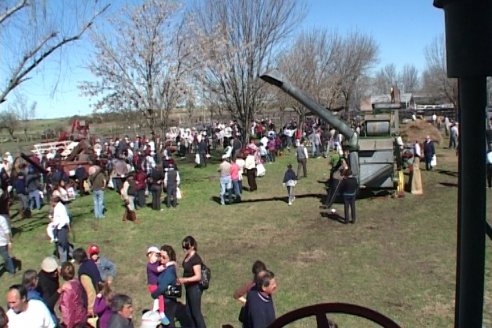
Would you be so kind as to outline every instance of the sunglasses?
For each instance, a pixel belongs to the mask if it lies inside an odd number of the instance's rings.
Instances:
[[[184,250],[189,250],[191,248],[190,245],[183,245],[182,248]]]

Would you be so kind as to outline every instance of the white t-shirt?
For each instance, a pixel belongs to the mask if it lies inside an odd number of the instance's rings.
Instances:
[[[4,215],[0,215],[0,246],[5,246],[8,244],[9,240],[8,234],[10,234],[11,233],[10,226],[8,221],[8,217]]]
[[[55,326],[51,315],[48,309],[44,303],[38,300],[28,300],[28,306],[27,310],[18,314],[11,309],[7,310],[7,315],[9,320],[8,324],[9,328],[54,328]]]
[[[60,202],[58,202],[54,208],[53,215],[53,224],[59,229],[63,228],[65,226],[69,226],[70,222],[70,218],[69,218],[67,210],[64,204]]]

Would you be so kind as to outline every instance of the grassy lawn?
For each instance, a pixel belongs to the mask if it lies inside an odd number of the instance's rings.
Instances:
[[[250,269],[254,260],[261,258],[276,275],[279,285],[275,300],[277,317],[296,308],[323,302],[347,302],[369,307],[390,317],[404,327],[452,327],[454,315],[457,197],[457,161],[454,153],[438,145],[438,168],[433,172],[422,171],[424,195],[415,197],[409,193],[397,200],[387,196],[369,197],[357,201],[358,223],[346,226],[328,215],[328,210],[320,208],[325,191],[322,183],[327,177],[327,160],[321,158],[308,160],[308,178],[300,180],[296,188],[297,197],[292,207],[287,205],[285,188],[280,185],[286,165],[295,162],[294,153],[287,153],[272,165],[266,165],[267,175],[258,180],[258,191],[253,193],[244,192],[242,204],[220,206],[217,200],[219,185],[215,163],[204,169],[196,169],[189,163],[178,164],[181,173],[183,197],[177,209],[158,212],[146,208],[137,212],[141,224],[121,223],[123,210],[118,195],[113,192],[106,192],[107,214],[96,232],[93,228],[92,197],[87,195],[69,205],[73,215],[73,241],[76,247],[85,247],[92,242],[99,243],[104,254],[118,265],[118,274],[113,285],[116,291],[126,293],[134,298],[137,322],[140,310],[151,306],[151,300],[146,289],[145,252],[148,246],[168,243],[174,246],[180,263],[183,255],[179,246],[183,236],[193,235],[199,243],[199,253],[212,271],[211,287],[203,294],[202,307],[208,327],[219,327],[227,322],[240,327],[237,317],[240,304],[232,298],[233,290],[251,277]],[[16,217],[11,221],[15,229],[14,255],[23,261],[23,269],[38,268],[43,257],[51,253],[53,247],[45,237],[47,214],[45,208],[30,219],[21,221]],[[491,259],[487,256],[485,324],[492,327],[490,285]],[[342,327],[372,327],[370,323],[343,315],[334,315],[333,319]],[[21,279],[19,274],[12,279],[4,275],[0,278],[0,297],[4,297],[7,287]],[[314,327],[312,319],[296,323],[291,327]],[[343,204],[335,204],[339,214],[343,214]]]

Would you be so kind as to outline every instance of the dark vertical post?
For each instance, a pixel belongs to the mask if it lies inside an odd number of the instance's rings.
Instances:
[[[445,16],[447,77],[458,78],[459,86],[460,142],[458,207],[457,260],[455,327],[482,328],[484,286],[486,201],[485,180],[485,160],[486,148],[485,137],[486,77],[492,75],[492,0],[434,0],[434,6],[444,9]]]
[[[456,296],[455,327],[482,327],[484,284],[485,238],[486,189],[485,178],[485,153],[486,149],[485,130],[486,82],[485,78],[459,78],[459,85],[461,121],[460,126],[459,163],[458,228]]]

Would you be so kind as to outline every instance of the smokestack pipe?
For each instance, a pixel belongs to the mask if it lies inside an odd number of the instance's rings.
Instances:
[[[269,83],[278,87],[298,101],[307,108],[316,114],[335,128],[343,135],[347,138],[349,148],[352,150],[358,150],[358,137],[354,130],[350,128],[347,124],[334,115],[328,110],[317,103],[309,96],[290,83],[287,79],[283,77],[281,73],[276,70],[272,70],[260,76],[260,78]]]

